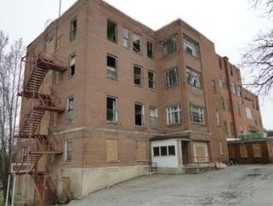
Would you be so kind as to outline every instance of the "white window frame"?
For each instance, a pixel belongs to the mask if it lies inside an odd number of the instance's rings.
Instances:
[[[107,62],[106,60],[107,64],[107,77],[111,79],[117,79],[117,57],[113,56],[114,55],[107,54]],[[113,66],[109,65],[108,60],[108,58],[111,58],[115,60],[115,65]]]
[[[130,33],[129,29],[125,28],[123,28],[123,47],[128,48],[130,47]]]
[[[165,85],[166,87],[170,87],[173,86],[178,85],[179,82],[178,71],[177,67],[174,67],[164,72],[164,79]]]
[[[251,109],[249,107],[245,107],[246,116],[247,118],[252,120],[253,119]]]
[[[118,101],[116,97],[108,96],[107,95],[106,102],[106,118],[107,122],[117,122],[118,120]],[[112,105],[111,104],[112,108],[108,108],[108,99],[109,99],[113,100]],[[112,115],[112,118],[109,118],[109,112],[111,112],[110,115]]]
[[[157,129],[158,127],[158,108],[153,106],[150,106],[149,110],[150,118],[150,127],[153,129]]]
[[[195,124],[200,124],[204,125],[205,123],[205,111],[204,107],[199,106],[194,104],[190,104],[190,112],[191,122]]]
[[[70,41],[74,41],[72,40],[76,39],[77,35],[77,17],[74,17],[70,22]]]
[[[64,161],[67,162],[71,162],[72,160],[72,141],[71,139],[67,139],[66,141],[65,139],[64,146]]]
[[[167,125],[169,125],[180,124],[181,122],[181,110],[180,105],[173,105],[166,108]]]
[[[134,65],[133,71],[134,73],[134,84],[137,86],[142,86],[143,84],[143,67],[139,65]],[[140,71],[140,73],[136,73],[138,72]]]
[[[146,45],[147,49],[147,57],[152,58],[153,58],[153,43],[151,41],[147,41]]]
[[[138,34],[134,33],[133,36],[133,51],[137,53],[140,53],[141,51],[141,36]]]
[[[76,69],[76,54],[74,53],[70,55],[69,58],[69,66],[68,73],[68,77],[71,77],[75,75]]]
[[[189,37],[188,36],[184,36],[184,49],[186,53],[192,56],[197,57],[198,57],[198,50],[199,48],[198,43],[193,40]]]
[[[187,83],[192,86],[200,89],[202,88],[201,83],[201,73],[196,71],[191,68],[187,66],[186,69]]]
[[[74,103],[74,98],[75,97],[71,96],[67,98],[66,114],[66,122],[68,123],[73,121],[73,117]]]

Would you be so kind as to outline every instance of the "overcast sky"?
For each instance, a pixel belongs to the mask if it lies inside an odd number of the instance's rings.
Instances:
[[[267,18],[261,18],[262,11],[257,11],[251,7],[249,0],[104,0],[110,4],[136,20],[155,30],[160,28],[176,19],[180,18],[185,21],[208,38],[215,43],[216,52],[222,56],[228,56],[232,64],[239,65],[241,54],[254,37],[262,31],[270,29],[270,20]],[[44,30],[48,21],[53,20],[58,17],[59,5],[59,0],[0,0],[0,29],[10,36],[10,42],[22,38],[25,45],[27,45]],[[260,97],[263,122],[266,129],[273,129],[273,93],[265,99]],[[75,0],[62,0],[62,13],[77,1]],[[271,29],[272,27],[272,19],[271,21]]]

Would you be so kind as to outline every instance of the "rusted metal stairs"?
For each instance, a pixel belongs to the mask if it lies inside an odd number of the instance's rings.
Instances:
[[[34,58],[33,64],[33,69],[28,78],[24,83],[23,90],[17,94],[31,100],[31,107],[29,112],[25,116],[20,126],[19,132],[13,137],[21,139],[29,139],[28,148],[26,154],[21,160],[21,163],[16,165],[15,174],[30,174],[34,179],[36,191],[40,200],[40,205],[46,205],[44,197],[45,197],[46,188],[41,186],[41,180],[45,181],[45,172],[37,171],[37,167],[39,161],[43,155],[54,154],[62,154],[62,151],[55,149],[55,145],[51,138],[50,138],[48,134],[40,134],[39,129],[38,129],[42,119],[46,111],[52,112],[56,112],[61,113],[66,109],[57,106],[54,100],[54,96],[47,94],[41,93],[39,90],[49,70],[53,70],[59,72],[64,72],[66,69],[66,65],[60,61],[55,58],[49,56],[45,54],[40,54]]]

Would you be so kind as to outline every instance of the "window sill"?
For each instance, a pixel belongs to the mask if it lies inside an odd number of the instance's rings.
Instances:
[[[108,76],[107,77],[107,78],[113,80],[117,81],[118,80],[117,76],[116,78]]]
[[[157,89],[155,88],[148,88],[149,90],[153,92],[157,92]]]
[[[121,161],[119,160],[109,160],[105,162],[109,163],[119,163]]]
[[[107,120],[106,123],[109,124],[117,125],[119,122],[117,121],[111,121]]]
[[[202,126],[206,126],[206,124],[205,123],[201,123],[191,122],[192,124]]]
[[[175,123],[171,124],[167,124],[167,127],[177,127],[181,126],[181,123]]]

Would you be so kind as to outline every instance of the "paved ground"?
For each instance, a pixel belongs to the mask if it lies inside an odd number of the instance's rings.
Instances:
[[[194,175],[158,175],[146,176],[138,178],[116,185],[111,188],[94,193],[82,200],[78,201],[73,201],[68,205],[75,206],[161,206],[165,206],[169,205],[174,206],[245,206],[273,206],[273,165],[238,165],[236,166],[231,166],[225,169]]]

